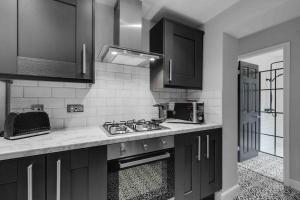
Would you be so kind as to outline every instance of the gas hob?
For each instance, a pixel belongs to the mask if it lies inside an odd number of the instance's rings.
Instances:
[[[125,121],[115,122],[105,122],[103,125],[103,127],[109,135],[116,135],[127,134],[137,132],[145,132],[158,130],[169,129],[169,128],[163,126],[154,120],[150,121],[147,121],[143,119],[138,121],[134,120]]]

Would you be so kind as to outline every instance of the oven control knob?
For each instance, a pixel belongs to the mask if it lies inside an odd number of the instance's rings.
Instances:
[[[126,144],[125,143],[121,143],[120,146],[120,152],[121,154],[126,152]]]
[[[167,143],[167,141],[163,139],[161,141],[163,145],[166,145]]]
[[[148,149],[148,145],[147,144],[143,144],[144,150],[147,151]]]

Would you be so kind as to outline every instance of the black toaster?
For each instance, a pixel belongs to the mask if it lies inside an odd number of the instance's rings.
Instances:
[[[48,114],[45,112],[28,112],[24,113],[10,113],[7,117],[5,121],[4,130],[4,138],[11,140],[14,140],[29,137],[45,134],[50,133],[50,122]]]

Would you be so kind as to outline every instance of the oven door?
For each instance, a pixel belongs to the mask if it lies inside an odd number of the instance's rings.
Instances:
[[[107,199],[110,200],[158,200],[156,199],[165,200],[172,199],[174,196],[174,153],[172,149],[167,150],[134,156],[120,159],[112,160],[108,162],[108,192]]]

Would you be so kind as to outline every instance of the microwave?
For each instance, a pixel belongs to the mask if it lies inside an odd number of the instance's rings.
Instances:
[[[180,119],[181,120],[190,121],[194,123],[200,123],[198,124],[204,123],[204,103],[192,102],[189,102],[185,103],[175,103],[174,106],[173,110],[170,112],[168,112],[168,118]]]

